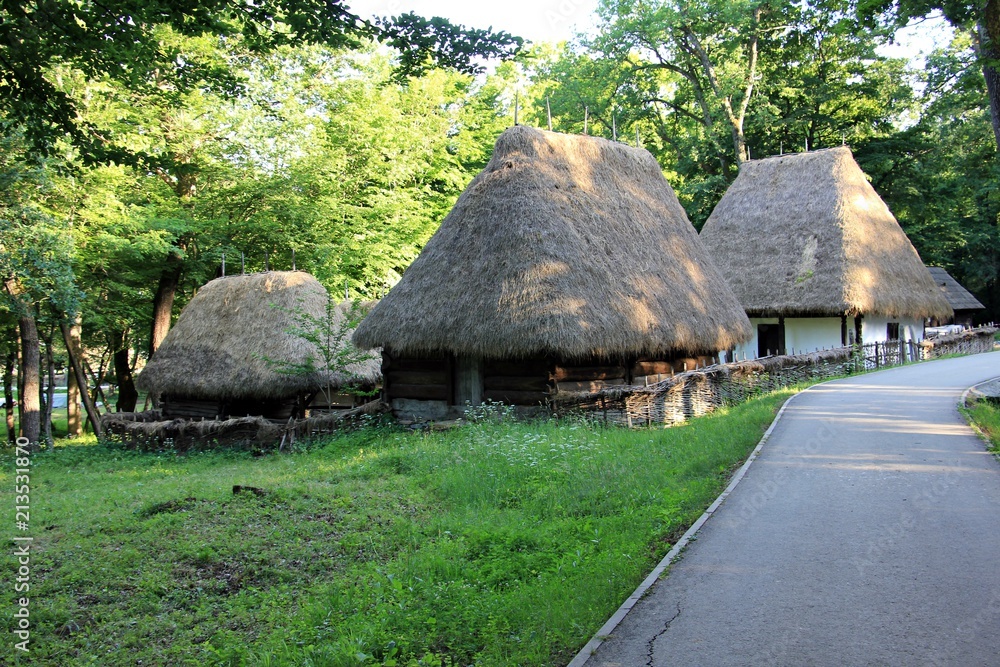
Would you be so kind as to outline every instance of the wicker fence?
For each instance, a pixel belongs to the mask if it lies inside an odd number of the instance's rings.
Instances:
[[[987,327],[916,344],[893,342],[848,347],[808,354],[776,356],[718,365],[677,375],[647,387],[619,386],[588,394],[559,394],[551,404],[557,414],[586,413],[588,417],[609,423],[631,427],[672,425],[709,412],[719,407],[741,403],[755,396],[804,382],[815,381],[953,354],[968,354],[992,351],[997,328]]]
[[[154,450],[166,448],[182,451],[219,446],[243,446],[255,449],[282,449],[296,442],[337,432],[363,415],[373,415],[383,412],[385,408],[379,401],[373,401],[348,411],[321,412],[308,418],[277,421],[252,416],[229,419],[164,419],[158,410],[136,413],[109,413],[101,417],[106,441],[141,450]]]
[[[994,347],[994,337],[999,328],[993,326],[987,326],[924,341],[921,344],[921,358],[927,360],[955,354],[975,354],[992,351]]]

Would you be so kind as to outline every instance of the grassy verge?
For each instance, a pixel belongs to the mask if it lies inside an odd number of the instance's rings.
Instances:
[[[665,430],[626,430],[570,421],[512,423],[490,419],[448,432],[412,433],[377,424],[295,453],[254,458],[246,453],[216,452],[187,455],[137,453],[96,446],[68,446],[34,455],[31,476],[31,653],[24,657],[13,649],[13,558],[6,558],[0,663],[15,665],[533,665],[564,665],[719,493],[735,467],[746,458],[790,391],[785,391]],[[0,494],[10,527],[14,522],[13,455],[0,457]],[[253,486],[261,491],[233,493],[233,485]]]
[[[977,400],[962,410],[966,417],[987,441],[989,449],[996,454],[1000,456],[1000,406],[986,400]]]

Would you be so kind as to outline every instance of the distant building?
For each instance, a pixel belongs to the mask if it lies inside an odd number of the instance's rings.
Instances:
[[[969,291],[956,280],[943,268],[929,266],[928,269],[934,281],[940,288],[954,311],[954,317],[944,320],[936,319],[931,323],[935,325],[952,324],[960,324],[970,328],[973,324],[973,318],[977,313],[986,308]]]
[[[701,238],[754,324],[754,337],[748,344],[736,346],[737,356],[753,356],[840,346],[857,341],[922,340],[925,318],[950,318],[952,310],[893,215],[869,183],[847,147],[748,161],[712,213],[701,232]]]

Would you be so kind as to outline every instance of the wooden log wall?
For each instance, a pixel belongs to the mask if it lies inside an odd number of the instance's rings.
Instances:
[[[550,379],[554,366],[552,362],[544,358],[532,358],[521,360],[485,360],[484,365],[484,400],[498,401],[513,405],[532,406],[546,403],[554,388],[554,384]]]
[[[286,420],[300,411],[298,397],[290,397],[278,399],[260,400],[256,399],[236,400],[227,402],[174,396],[164,396],[162,400],[162,414],[165,419],[204,419],[209,420],[235,418],[250,416],[278,420]]]
[[[483,382],[483,400],[496,401],[518,406],[543,406],[558,392],[588,393],[600,391],[609,387],[633,384],[653,384],[674,374],[709,366],[717,362],[715,356],[703,355],[679,357],[672,359],[608,359],[596,358],[564,362],[542,357],[524,359],[486,360],[482,364]],[[401,401],[433,401],[455,406],[455,378],[457,363],[453,355],[445,354],[423,357],[398,356],[383,352],[383,398],[390,404]]]
[[[389,402],[395,399],[432,400],[452,402],[454,393],[452,359],[447,355],[423,358],[405,357],[397,357],[383,352],[382,370],[384,399]]]
[[[237,418],[251,416],[257,416],[272,420],[286,420],[293,416],[301,416],[297,397],[288,397],[266,400],[256,399],[234,400],[223,406],[220,417],[225,418]]]
[[[356,396],[357,395],[342,393],[335,393],[330,396],[329,401],[323,392],[318,392],[308,406],[310,410],[337,410],[354,408],[368,401],[369,399]]]
[[[599,391],[611,386],[628,384],[628,370],[626,361],[614,361],[598,359],[591,359],[577,362],[565,362],[556,366],[553,377],[558,392],[592,392]]]
[[[678,373],[704,368],[718,363],[718,357],[714,355],[705,355],[689,356],[685,355],[672,358],[668,360],[640,359],[634,362],[630,368],[629,384],[644,386],[657,383]]]
[[[219,401],[215,401],[182,397],[162,396],[161,407],[164,418],[202,419],[217,419],[222,412],[222,407]]]

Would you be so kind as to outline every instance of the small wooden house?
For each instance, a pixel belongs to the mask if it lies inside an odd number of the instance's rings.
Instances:
[[[868,181],[847,146],[746,162],[702,229],[701,238],[746,311],[754,327],[754,339],[734,350],[739,358],[836,347],[856,342],[923,339],[924,318],[951,316],[951,308],[899,224]]]
[[[525,407],[542,405],[557,392],[582,391],[632,383],[713,363],[718,352],[746,340],[750,334],[748,319],[700,244],[697,234],[650,153],[596,137],[567,135],[514,126],[499,137],[490,163],[471,183],[421,253],[392,290],[360,324],[353,338],[358,348],[382,347],[383,395],[399,416],[421,419],[443,419],[461,415],[462,408],[489,400]]]
[[[137,379],[138,388],[159,396],[163,419],[224,419],[234,417],[259,416],[274,420],[302,417],[319,396],[334,392],[347,383],[373,386],[380,380],[378,359],[349,368],[343,375],[319,371],[306,374],[285,372],[281,369],[304,364],[311,358],[320,365],[320,353],[310,342],[292,332],[303,325],[295,319],[297,311],[322,320],[329,300],[327,291],[314,277],[302,271],[272,272],[218,278],[204,285],[184,308],[178,320]]]
[[[953,317],[945,319],[934,318],[931,324],[935,326],[950,324],[958,324],[967,327],[971,327],[975,316],[985,309],[984,305],[971,293],[943,268],[939,267],[929,266],[928,269],[933,279],[944,294],[954,312]]]

